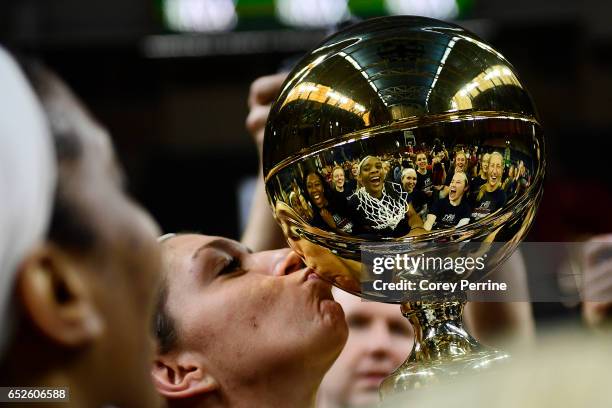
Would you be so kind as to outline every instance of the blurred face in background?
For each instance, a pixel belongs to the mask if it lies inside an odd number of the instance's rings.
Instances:
[[[383,161],[383,168],[385,176],[389,173],[390,169],[390,163],[387,161]]]
[[[319,208],[325,207],[327,201],[324,194],[324,188],[323,184],[324,182],[318,175],[314,173],[310,173],[306,178],[306,186],[307,192],[312,202]]]
[[[407,319],[402,316],[398,306],[376,302],[369,302],[334,287],[334,297],[343,307],[349,329],[348,340],[341,354],[325,376],[320,388],[318,401],[321,407],[327,408],[336,407],[356,407],[369,406],[378,402],[378,389],[383,380],[407,358],[413,345],[413,331]]]
[[[501,179],[504,169],[502,156],[499,154],[492,154],[489,159],[488,174],[488,183],[491,188],[495,187],[501,183]]]
[[[467,163],[466,156],[464,152],[460,151],[456,153],[455,162],[455,171],[460,171],[464,172],[466,171]]]
[[[426,171],[427,167],[427,156],[423,153],[419,153],[418,155],[417,153],[416,161],[418,169],[422,172]]]
[[[407,169],[403,171],[402,176],[402,184],[405,190],[409,193],[413,191],[417,181],[417,177],[416,172],[414,169]]]
[[[344,187],[345,179],[345,174],[343,169],[338,167],[334,169],[333,174],[333,181],[335,186],[338,191],[342,191]]]
[[[488,171],[490,155],[489,153],[485,153],[482,158],[481,171],[481,175],[485,177],[486,179],[488,176]]]
[[[449,199],[452,201],[457,201],[461,199],[468,185],[468,182],[466,174],[462,172],[456,172],[453,177],[450,184],[449,189]]]

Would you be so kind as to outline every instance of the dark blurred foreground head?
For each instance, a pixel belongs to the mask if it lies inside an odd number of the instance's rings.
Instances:
[[[44,108],[56,148],[58,164],[58,181],[47,240],[31,250],[17,267],[12,308],[17,324],[2,362],[0,383],[5,386],[69,386],[72,406],[102,406],[106,404],[124,407],[154,407],[158,401],[149,378],[152,347],[149,324],[158,280],[159,256],[155,239],[157,228],[148,216],[128,198],[123,190],[121,172],[117,164],[108,134],[90,115],[61,80],[47,70],[34,64],[24,64],[25,70]]]

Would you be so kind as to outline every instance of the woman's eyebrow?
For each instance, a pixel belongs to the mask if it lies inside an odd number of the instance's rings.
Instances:
[[[234,252],[238,251],[241,252],[245,251],[250,253],[254,252],[242,244],[226,239],[222,238],[218,238],[204,244],[194,251],[192,258],[193,260],[199,256],[200,252],[208,248],[217,249],[227,253],[228,252]]]

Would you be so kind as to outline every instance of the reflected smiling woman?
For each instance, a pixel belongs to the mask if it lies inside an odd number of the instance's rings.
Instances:
[[[319,173],[312,171],[307,173],[303,180],[309,200],[313,208],[314,214],[312,221],[312,225],[322,229],[345,233],[351,233],[353,226],[349,219],[344,214],[343,207],[343,203],[336,201],[331,191],[327,184]]]
[[[492,152],[489,157],[487,181],[480,189],[477,194],[472,214],[472,219],[476,221],[493,213],[504,206],[506,202],[506,195],[502,188],[502,178],[504,167],[504,163],[503,156],[498,152]]]
[[[382,161],[377,156],[365,156],[358,165],[358,179],[361,186],[349,199],[349,205],[354,216],[354,229],[357,234],[364,236],[373,234],[379,237],[399,237],[407,235],[417,235],[424,232],[422,228],[423,224],[421,219],[410,204],[409,194],[402,190],[399,184],[384,181],[385,174]]]

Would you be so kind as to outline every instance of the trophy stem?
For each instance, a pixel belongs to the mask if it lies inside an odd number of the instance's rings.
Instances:
[[[478,343],[463,327],[462,315],[465,299],[440,302],[425,302],[417,301],[405,303],[401,305],[402,314],[409,320],[414,329],[415,339],[413,349],[407,360],[381,384],[380,391],[381,398],[401,392],[440,382],[455,376],[464,376],[482,371],[499,362],[505,361],[510,357],[507,353],[487,348]]]

